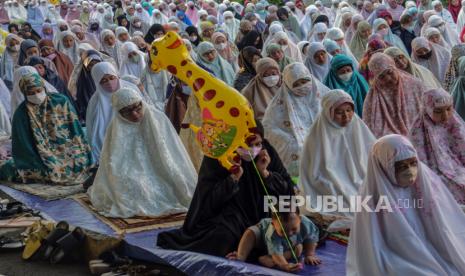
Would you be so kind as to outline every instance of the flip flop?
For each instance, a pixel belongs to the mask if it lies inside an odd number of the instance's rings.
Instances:
[[[52,252],[57,245],[57,243],[56,242],[64,236],[69,233],[69,227],[68,223],[64,221],[59,221],[56,226],[54,230],[52,231],[43,239],[42,244],[42,253],[43,251],[42,258],[43,260],[47,260],[49,259]]]

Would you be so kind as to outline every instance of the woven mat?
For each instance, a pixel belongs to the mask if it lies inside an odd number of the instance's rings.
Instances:
[[[131,218],[116,218],[106,217],[97,212],[91,203],[87,195],[80,195],[73,198],[87,209],[92,212],[95,216],[108,225],[117,233],[132,233],[163,228],[172,227],[177,227],[182,225],[185,219],[186,213],[181,213],[175,214],[156,217],[142,217],[138,216]]]
[[[34,183],[32,184],[22,184],[14,183],[2,182],[2,184],[11,188],[34,195],[38,196],[48,201],[54,200],[61,199],[79,194],[86,192],[85,191],[82,184],[65,186],[59,185],[51,185]]]

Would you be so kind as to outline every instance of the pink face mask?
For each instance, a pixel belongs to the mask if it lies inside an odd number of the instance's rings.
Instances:
[[[115,78],[116,79],[110,80],[104,84],[101,84],[102,88],[107,92],[112,93],[118,90],[119,88],[119,79]]]
[[[260,146],[254,146],[247,150],[242,148],[238,148],[236,151],[244,161],[253,161],[251,160],[256,158],[255,157],[259,154],[262,149],[262,147]],[[252,157],[250,156],[251,154],[252,156]],[[250,151],[250,155],[249,153]]]
[[[46,58],[50,60],[52,60],[56,58],[57,54],[55,53],[51,53],[53,54],[48,55]]]

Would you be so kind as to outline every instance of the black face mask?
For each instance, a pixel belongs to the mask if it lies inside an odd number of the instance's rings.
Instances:
[[[431,58],[432,54],[432,51],[430,51],[426,54],[422,55],[417,55],[419,58],[427,60]]]
[[[68,30],[67,27],[61,27],[59,28],[61,32],[67,31]]]
[[[189,8],[193,10],[193,9],[196,7],[192,6]]]
[[[98,24],[92,24],[91,26],[91,30],[95,31],[98,30],[99,26]]]
[[[148,50],[145,48],[139,48],[140,51],[145,52]]]

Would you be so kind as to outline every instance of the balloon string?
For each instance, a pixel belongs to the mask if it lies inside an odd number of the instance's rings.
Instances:
[[[295,253],[292,245],[281,222],[281,221],[276,209],[272,206],[270,207],[271,211],[276,214],[275,215],[279,224],[283,234],[287,242],[293,257],[295,259],[296,263],[300,263]],[[272,203],[272,201],[268,191],[262,178],[259,172],[253,157],[250,151],[248,151],[250,158],[251,156],[252,163],[259,178],[266,195],[268,202],[268,203]]]

